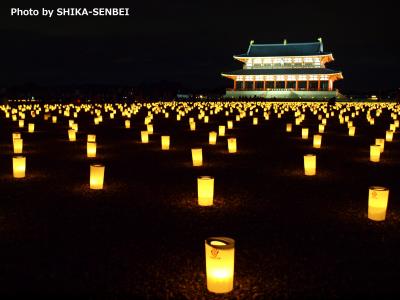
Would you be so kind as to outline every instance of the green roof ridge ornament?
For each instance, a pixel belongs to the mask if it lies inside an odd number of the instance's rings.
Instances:
[[[284,39],[283,44],[286,45],[287,45],[287,39]]]
[[[318,40],[320,44],[320,52],[323,53],[323,44],[321,36],[320,38],[319,36]]]

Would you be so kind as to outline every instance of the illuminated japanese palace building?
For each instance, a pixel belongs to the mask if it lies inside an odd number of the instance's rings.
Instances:
[[[318,39],[318,42],[306,43],[287,43],[286,40],[281,44],[257,44],[251,41],[246,53],[239,55],[233,57],[243,63],[243,69],[222,73],[222,76],[229,78],[233,80],[233,89],[227,89],[225,97],[229,98],[252,97],[259,97],[271,99],[275,98],[280,99],[328,99],[333,97],[340,98],[344,98],[334,87],[334,82],[343,78],[342,73],[325,67],[326,64],[334,60],[332,53],[324,51],[323,46],[322,39]]]

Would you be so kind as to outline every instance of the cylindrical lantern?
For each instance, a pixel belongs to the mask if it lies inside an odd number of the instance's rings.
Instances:
[[[131,123],[130,120],[125,120],[125,128],[129,129],[131,127]]]
[[[192,131],[195,131],[196,129],[196,123],[193,121],[189,123],[190,127],[191,132]]]
[[[52,116],[52,123],[57,123],[57,116]]]
[[[90,189],[103,189],[104,178],[105,166],[100,164],[92,164],[94,165],[90,165]]]
[[[352,126],[351,127],[350,125],[349,130],[348,132],[349,136],[354,136],[355,134],[356,127]]]
[[[13,157],[13,177],[16,178],[23,178],[25,177],[26,165],[26,158],[23,156],[15,156],[17,157]]]
[[[286,132],[292,132],[292,123],[287,123],[286,126]]]
[[[12,140],[17,139],[21,139],[21,133],[15,132],[13,133],[12,134]]]
[[[369,188],[369,193],[368,214],[368,218],[375,221],[381,221],[385,220],[387,207],[388,203],[389,190],[387,188],[383,187],[374,186]]]
[[[319,133],[324,133],[325,125],[323,124],[319,124],[318,129]]]
[[[192,154],[192,158],[193,166],[202,166],[203,161],[202,152],[202,148],[194,148],[192,149],[191,150]]]
[[[302,128],[302,139],[308,139],[309,129],[307,128]]]
[[[94,134],[88,134],[87,137],[87,142],[96,142],[96,135]]]
[[[218,131],[219,136],[225,136],[225,126],[223,125],[219,125],[219,129],[218,127],[219,133]]]
[[[387,131],[386,132],[386,136],[385,140],[388,142],[392,142],[393,140],[393,131],[389,130]]]
[[[162,136],[161,138],[162,150],[169,150],[170,144],[170,136]]]
[[[232,120],[228,120],[227,123],[227,128],[229,129],[233,129],[233,121]]]
[[[376,138],[375,140],[375,144],[380,146],[380,150],[382,154],[384,150],[385,140],[386,139],[381,138]]]
[[[378,162],[380,161],[380,157],[381,149],[380,145],[371,145],[370,148],[370,161],[373,162]]]
[[[253,125],[258,125],[258,119],[259,118],[255,117],[253,119]]]
[[[24,120],[22,119],[20,120],[19,121],[19,128],[23,128],[24,126]]]
[[[154,130],[153,124],[147,124],[147,130],[148,134],[153,134]]]
[[[321,146],[322,139],[322,135],[316,134],[313,137],[313,147],[316,148],[320,148]]]
[[[69,129],[68,132],[69,141],[72,142],[76,141],[76,131],[73,129]]]
[[[215,293],[227,293],[233,291],[234,273],[234,259],[235,243],[233,239],[225,237],[210,237],[205,242],[206,269],[207,287],[208,291]]]
[[[96,157],[96,149],[97,147],[96,142],[87,142],[87,156],[88,158],[92,158]]]
[[[214,178],[209,176],[199,176],[197,182],[198,180],[198,204],[201,206],[209,206],[213,205],[214,187]]]
[[[228,152],[231,153],[236,153],[237,151],[237,147],[236,138],[228,138]]]
[[[149,136],[147,131],[141,131],[141,142],[144,143],[148,143],[149,141]]]
[[[316,155],[310,154],[306,154],[308,155],[304,155],[304,167],[305,175],[309,176],[313,176],[316,175]]]
[[[210,145],[214,145],[216,144],[217,136],[217,132],[213,131],[211,132],[209,132],[209,143]]]
[[[14,138],[13,141],[13,145],[14,153],[17,154],[21,154],[23,151],[23,139],[19,138]]]
[[[33,123],[29,123],[28,126],[28,131],[29,133],[33,133],[35,129],[35,124]]]

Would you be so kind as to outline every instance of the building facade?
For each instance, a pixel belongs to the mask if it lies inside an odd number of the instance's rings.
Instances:
[[[324,51],[322,40],[319,38],[318,42],[306,43],[287,43],[286,40],[281,44],[256,44],[251,41],[247,52],[243,54],[234,56],[235,59],[243,63],[243,68],[235,71],[222,73],[221,75],[233,80],[233,88],[227,89],[225,97],[230,98],[253,97],[259,97],[271,99],[328,99],[335,97],[339,99],[343,97],[338,90],[334,89],[334,82],[343,78],[342,73],[325,67],[326,64],[334,60],[332,53]]]

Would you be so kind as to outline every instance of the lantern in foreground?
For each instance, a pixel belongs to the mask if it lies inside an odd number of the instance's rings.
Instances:
[[[161,139],[161,144],[162,150],[169,150],[170,144],[170,136],[162,136]]]
[[[87,142],[87,156],[88,158],[92,158],[96,157],[96,150],[97,146],[96,142]]]
[[[393,131],[389,130],[387,132],[386,130],[386,135],[385,140],[388,142],[392,142],[393,140]]]
[[[90,189],[103,189],[104,178],[105,166],[100,164],[92,164],[94,165],[90,165]]]
[[[141,142],[144,143],[148,143],[149,141],[149,136],[147,131],[141,131]]]
[[[380,160],[381,147],[378,145],[371,145],[370,148],[370,161],[373,162],[379,162]]]
[[[305,175],[309,176],[313,176],[316,175],[316,156],[312,154],[307,154],[305,155],[304,156],[304,167]]]
[[[322,139],[322,135],[316,134],[313,137],[313,147],[316,148],[320,148],[321,146]]]
[[[354,136],[355,134],[356,127],[352,126],[351,127],[350,125],[349,130],[348,132],[349,136]]]
[[[23,156],[15,156],[17,157],[13,157],[13,177],[16,178],[23,178],[25,177],[26,165],[26,158]]]
[[[225,126],[223,125],[219,125],[218,131],[219,130],[218,134],[221,136],[225,136]]]
[[[217,132],[213,131],[211,132],[209,132],[209,143],[210,145],[214,145],[216,144],[217,136]]]
[[[208,291],[215,293],[227,293],[233,290],[234,272],[234,260],[235,242],[233,239],[225,237],[211,237],[205,240],[206,269],[207,287]]]
[[[69,141],[71,142],[75,142],[76,140],[76,131],[73,129],[69,129],[68,132]]]
[[[14,138],[13,141],[13,145],[14,153],[17,154],[21,154],[23,151],[23,139],[19,138]]]
[[[35,129],[35,124],[33,123],[29,123],[28,126],[28,131],[29,133],[33,133]]]
[[[292,132],[292,123],[287,123],[286,126],[286,132]]]
[[[193,166],[202,166],[203,159],[202,156],[202,148],[194,148],[192,149],[191,150],[192,154],[192,158]]]
[[[307,128],[302,128],[302,139],[308,139],[309,129]]]
[[[236,138],[228,138],[228,152],[231,153],[236,153],[237,151],[237,147]]]
[[[369,188],[368,212],[368,218],[375,221],[383,221],[385,220],[388,201],[389,191],[387,188],[383,187],[374,186]]]
[[[199,176],[197,182],[198,180],[198,204],[201,206],[209,206],[213,205],[214,185],[214,178],[209,176]]]

